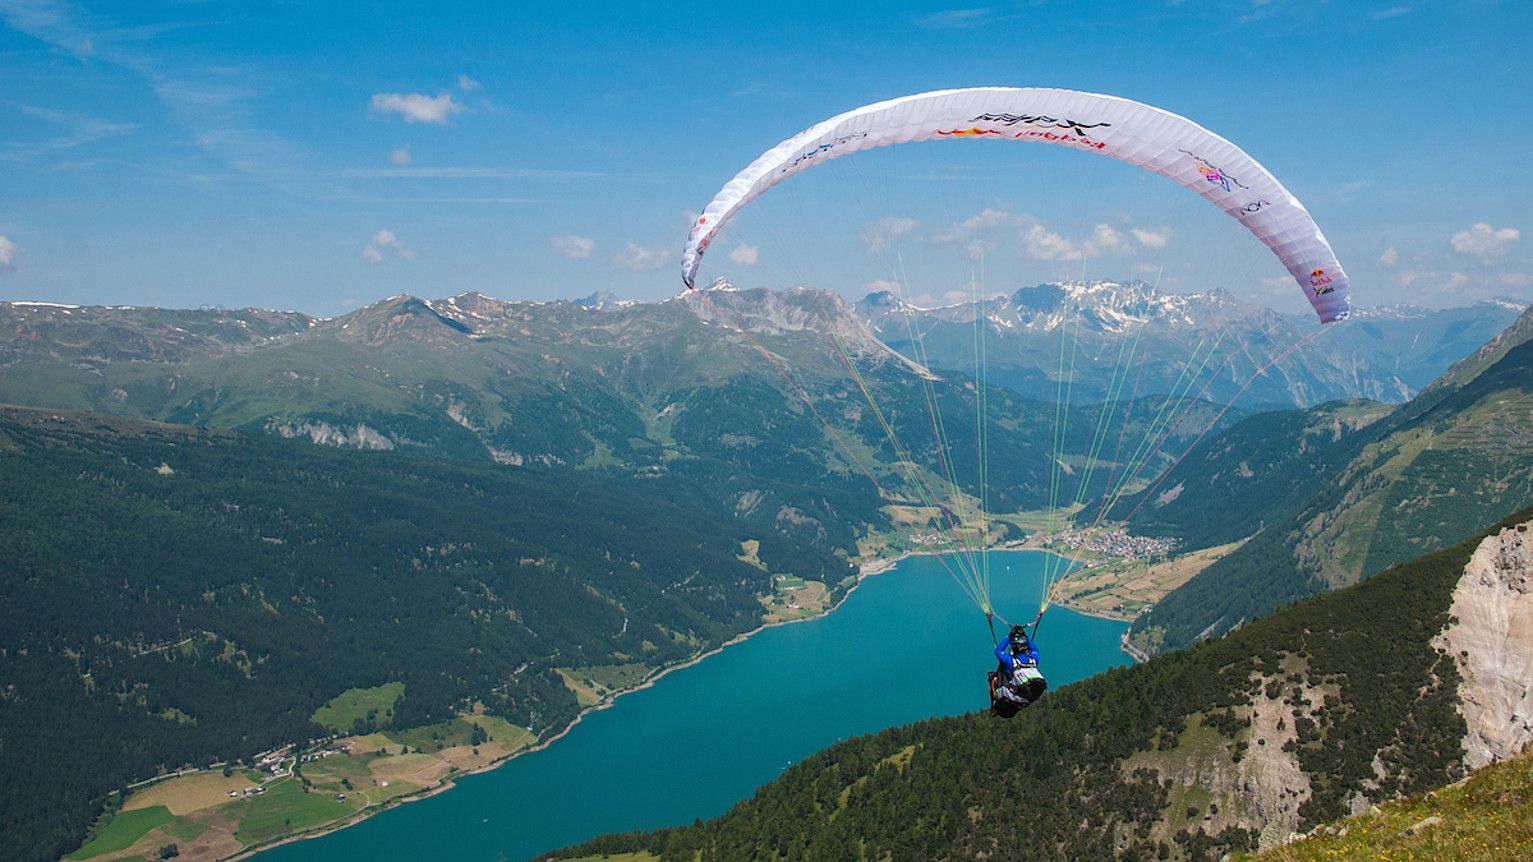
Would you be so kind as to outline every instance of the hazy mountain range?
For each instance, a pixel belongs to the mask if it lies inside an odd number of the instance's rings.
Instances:
[[[1257,370],[1318,326],[1311,315],[1282,314],[1220,291],[1197,294],[1162,294],[1143,281],[1055,282],[1022,288],[1011,295],[935,308],[915,307],[887,291],[869,294],[855,306],[884,341],[909,356],[923,350],[931,365],[974,372],[977,347],[984,350],[989,380],[1031,397],[1056,400],[1061,366],[1075,365],[1073,398],[1090,401],[1108,398],[1117,367],[1122,393],[1154,394],[1174,391],[1185,370],[1202,368],[1209,382],[1204,397],[1222,404],[1232,398]],[[1400,403],[1421,390],[1448,366],[1502,330],[1524,307],[1512,300],[1486,300],[1466,307],[1436,310],[1404,305],[1362,308],[1348,321],[1333,327],[1253,381],[1236,403],[1244,407],[1307,406],[1345,397]],[[983,320],[983,343],[977,343],[976,320]]]

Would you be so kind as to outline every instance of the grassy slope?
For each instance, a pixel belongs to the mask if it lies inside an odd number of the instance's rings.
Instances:
[[[1319,862],[1323,860],[1393,860],[1397,862],[1434,862],[1438,860],[1474,860],[1478,862],[1509,862],[1533,858],[1533,750],[1517,758],[1477,770],[1465,782],[1383,805],[1369,813],[1339,821],[1317,830],[1312,837],[1255,856],[1239,855],[1240,862]]]

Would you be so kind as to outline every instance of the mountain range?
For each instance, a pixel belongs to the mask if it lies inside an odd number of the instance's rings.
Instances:
[[[1021,288],[1012,294],[934,308],[915,307],[887,290],[869,294],[855,306],[877,334],[892,347],[908,355],[923,354],[931,365],[974,372],[977,347],[985,351],[988,380],[1033,398],[1056,400],[1062,364],[1075,363],[1073,400],[1108,400],[1116,366],[1132,370],[1130,393],[1153,394],[1171,392],[1189,364],[1206,350],[1213,356],[1205,398],[1222,404],[1231,400],[1243,407],[1308,406],[1348,397],[1399,403],[1415,395],[1453,362],[1471,352],[1510,323],[1525,305],[1511,300],[1486,300],[1467,307],[1437,310],[1402,305],[1363,308],[1253,381],[1253,373],[1316,326],[1311,316],[1283,314],[1220,291],[1192,294],[1161,293],[1143,281],[1054,282]],[[975,321],[983,321],[983,345],[976,344]]]
[[[1054,405],[995,386],[980,392],[960,370],[928,370],[887,346],[851,306],[827,291],[740,290],[723,285],[656,303],[626,303],[596,296],[578,303],[506,302],[471,293],[437,301],[397,296],[330,320],[283,312],[72,307],[33,303],[0,303],[0,402],[99,412],[184,424],[224,427],[366,449],[397,450],[518,466],[612,468],[660,473],[687,468],[698,458],[716,459],[744,473],[816,482],[827,473],[876,484],[892,498],[921,503],[947,463],[964,493],[979,491],[975,411],[986,413],[992,450],[1010,453],[989,467],[998,508],[1038,509],[1047,504]],[[1148,394],[1112,409],[1085,401],[1070,409],[1062,452],[1084,453],[1103,410],[1106,433],[1141,435],[1166,399]],[[1186,421],[1170,429],[1171,442],[1185,442],[1217,412],[1211,403],[1192,402]],[[953,420],[940,446],[932,434],[931,404]]]
[[[1419,555],[1458,542],[1486,523],[1533,502],[1533,310],[1528,311],[1408,402],[1393,408],[1362,402],[1338,402],[1311,409],[1257,414],[1199,444],[1161,483],[1122,503],[1118,514],[1137,509],[1131,525],[1136,531],[1183,537],[1189,547],[1206,547],[1251,537],[1239,550],[1213,564],[1135,620],[1132,638],[1146,651],[1180,648],[1250,620],[1296,598],[1350,584]]]

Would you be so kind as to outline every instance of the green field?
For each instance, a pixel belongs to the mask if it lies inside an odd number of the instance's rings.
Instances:
[[[614,690],[624,689],[638,684],[643,681],[650,671],[649,666],[641,663],[606,665],[582,668],[575,674],[590,679],[607,689]]]
[[[155,806],[148,808],[120,812],[86,844],[65,858],[70,859],[86,859],[127,848],[150,831],[171,821],[174,817],[166,806]]]
[[[239,815],[235,838],[247,846],[335,820],[352,812],[355,806],[336,801],[327,793],[305,793],[298,781],[287,779],[267,784],[267,793],[244,802],[244,811]]]
[[[358,720],[369,726],[386,727],[392,721],[394,705],[404,693],[405,685],[401,682],[392,682],[373,688],[353,688],[332,699],[313,713],[312,718],[314,722],[340,733],[348,733],[353,731]]]

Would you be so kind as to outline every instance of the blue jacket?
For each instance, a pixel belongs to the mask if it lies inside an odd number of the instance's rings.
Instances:
[[[1011,640],[1009,636],[999,643],[995,649],[995,653],[1005,674],[1009,675],[1015,670],[1017,662],[1021,661],[1024,666],[1036,666],[1039,662],[1039,653],[1035,644],[1029,639],[1028,650],[1016,656],[1011,655]]]

